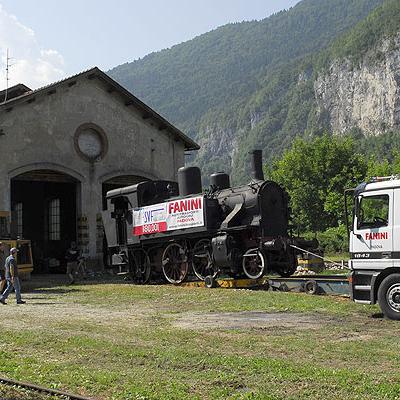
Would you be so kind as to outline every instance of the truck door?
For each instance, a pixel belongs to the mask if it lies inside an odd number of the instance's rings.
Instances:
[[[392,251],[393,253],[393,215],[394,193],[393,189],[386,189],[361,193],[355,200],[355,214],[353,226],[353,230],[351,235],[350,250],[354,269],[373,269],[378,270],[388,268],[393,266]]]
[[[394,267],[400,267],[400,188],[394,188],[393,207],[393,244],[392,255]]]

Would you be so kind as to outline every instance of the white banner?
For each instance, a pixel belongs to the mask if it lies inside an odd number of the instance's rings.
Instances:
[[[204,211],[203,207],[204,203],[203,196],[176,200],[144,207],[133,210],[133,234],[137,236],[169,231],[179,229],[196,227],[200,226],[204,226]]]

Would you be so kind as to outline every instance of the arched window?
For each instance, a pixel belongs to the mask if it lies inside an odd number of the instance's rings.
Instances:
[[[60,198],[56,198],[49,201],[48,216],[49,214],[48,222],[49,226],[48,227],[49,240],[60,240],[60,204]]]
[[[17,232],[17,236],[20,238],[24,237],[23,236],[23,203],[21,202],[15,204],[16,224]]]

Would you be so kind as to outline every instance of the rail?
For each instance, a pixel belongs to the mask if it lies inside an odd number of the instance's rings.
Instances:
[[[11,386],[15,386],[33,391],[48,394],[65,398],[71,400],[96,400],[93,398],[86,397],[78,395],[63,391],[44,387],[39,385],[14,380],[2,377],[0,377],[0,384]]]

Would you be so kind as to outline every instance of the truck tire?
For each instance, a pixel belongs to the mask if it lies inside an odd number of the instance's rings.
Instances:
[[[388,318],[394,320],[400,320],[400,273],[395,273],[386,277],[382,282],[379,287],[378,292],[378,302],[381,309],[384,315]]]
[[[317,282],[314,280],[310,280],[306,282],[304,286],[304,292],[311,295],[317,295],[319,291],[319,288]]]

